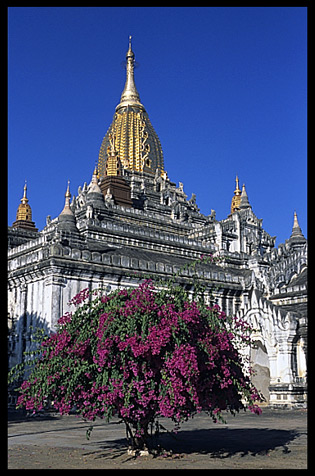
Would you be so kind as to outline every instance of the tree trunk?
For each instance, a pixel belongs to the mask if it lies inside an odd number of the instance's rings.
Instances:
[[[133,430],[131,426],[125,421],[126,429],[126,435],[128,443],[128,454],[134,456],[138,455],[142,456],[149,455],[149,452],[147,447],[148,431],[148,424],[143,428],[144,432],[142,436],[134,436],[137,430]]]

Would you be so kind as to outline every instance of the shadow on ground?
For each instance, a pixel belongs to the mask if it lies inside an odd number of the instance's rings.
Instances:
[[[160,436],[158,443],[165,451],[180,455],[195,453],[204,454],[208,455],[213,458],[227,458],[237,454],[242,457],[248,455],[264,455],[276,448],[280,449],[284,453],[289,453],[288,444],[301,434],[292,430],[264,429],[258,428],[232,429],[224,428],[222,429],[214,429],[200,430],[182,431],[175,435],[168,433]],[[98,453],[97,458],[116,458],[126,452],[127,444],[127,440],[124,438],[108,442],[98,442],[99,446],[102,450],[88,452],[87,454]]]
[[[258,454],[265,454],[277,447],[282,447],[284,452],[289,452],[287,445],[293,440],[299,436],[298,432],[290,430],[266,429],[256,428],[234,429],[225,428],[221,429],[200,430],[190,431],[184,431],[177,435],[176,441],[169,435],[164,435],[163,447],[177,453],[197,453],[208,454],[213,457],[229,457],[239,453],[242,456],[250,454],[254,456]]]

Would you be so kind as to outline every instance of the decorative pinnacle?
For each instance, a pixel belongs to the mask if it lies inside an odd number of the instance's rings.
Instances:
[[[241,199],[241,191],[239,187],[239,179],[237,175],[236,176],[236,187],[234,191],[234,195],[232,199],[231,206],[231,213],[233,213],[238,210],[240,205]]]
[[[71,197],[70,188],[70,180],[68,180],[66,193],[65,196],[65,204],[63,209],[60,215],[72,215],[73,213],[70,207],[70,201]]]
[[[302,235],[302,233],[301,229],[299,225],[296,211],[294,211],[294,219],[292,231],[292,235],[296,236],[297,235]]]
[[[294,211],[294,221],[293,228],[300,228],[299,225],[296,211]]]
[[[24,204],[28,203],[27,194],[27,180],[25,179],[24,191],[23,196],[21,200],[22,203]]]
[[[121,107],[129,105],[135,105],[143,107],[140,101],[140,97],[135,85],[134,76],[135,56],[132,50],[131,40],[132,36],[129,36],[129,47],[126,56],[126,82],[121,96],[120,103],[116,108],[116,110]]]
[[[242,189],[241,197],[240,206],[241,209],[246,208],[251,208],[251,206],[249,202],[247,193],[245,188],[245,184],[243,184]]]
[[[67,184],[67,188],[66,195],[64,196],[69,197],[67,196],[71,197],[70,188],[70,180],[68,180]]]
[[[126,58],[128,62],[128,58],[130,58],[134,59],[135,56],[133,51],[132,50],[132,45],[131,41],[132,37],[130,34],[129,39],[129,46],[128,50],[126,54]]]
[[[291,243],[296,244],[303,244],[307,241],[303,234],[299,224],[296,211],[294,211],[294,221],[292,231],[290,238]]]
[[[239,179],[237,175],[236,176],[236,187],[234,193],[234,194],[239,195],[241,194],[241,191],[239,187]]]

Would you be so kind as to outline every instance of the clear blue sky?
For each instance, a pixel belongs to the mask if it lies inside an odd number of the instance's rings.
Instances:
[[[128,47],[128,36],[133,35],[133,47],[139,67],[135,71],[136,87],[162,144],[165,166],[171,181],[184,183],[184,190],[189,197],[196,192],[198,208],[207,216],[214,208],[219,221],[229,214],[237,174],[246,187],[254,213],[263,220],[263,228],[273,236],[277,235],[277,245],[290,237],[295,209],[303,232],[307,235],[307,8],[301,7],[10,7],[8,13],[8,224],[12,225],[21,199],[25,178],[28,184],[28,196],[36,225],[41,230],[45,225],[47,215],[58,216],[64,206],[64,196],[68,178],[72,194],[77,194],[77,187],[90,180],[102,140],[111,122],[125,82],[125,71],[122,64]]]

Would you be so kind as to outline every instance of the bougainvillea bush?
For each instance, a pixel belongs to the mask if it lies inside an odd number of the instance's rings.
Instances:
[[[174,286],[163,290],[156,289],[152,281],[148,280],[133,289],[122,289],[106,295],[101,293],[91,294],[85,289],[72,300],[75,310],[60,317],[57,332],[44,339],[41,345],[41,354],[28,379],[21,384],[18,405],[32,411],[38,411],[50,404],[62,414],[67,414],[74,409],[86,419],[92,421],[99,417],[109,419],[117,415],[126,425],[129,442],[135,448],[141,448],[146,445],[150,426],[161,417],[171,418],[177,427],[183,421],[201,411],[207,412],[214,421],[222,417],[222,412],[226,410],[234,413],[247,407],[258,415],[261,411],[257,404],[261,398],[249,379],[249,374],[239,349],[240,344],[249,345],[250,330],[247,324],[240,320],[228,318],[217,305],[207,306],[202,299],[191,299],[183,288]]]

